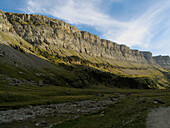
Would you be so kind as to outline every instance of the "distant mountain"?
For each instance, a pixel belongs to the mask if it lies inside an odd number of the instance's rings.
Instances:
[[[152,52],[144,52],[136,50],[133,50],[126,46],[117,44],[108,40],[101,39],[97,36],[85,31],[80,31],[75,27],[60,20],[49,18],[45,16],[30,14],[8,13],[0,11],[0,64],[2,65],[0,69],[0,74],[8,77],[11,79],[15,78],[21,82],[22,84],[24,80],[29,84],[32,79],[32,84],[36,84],[43,85],[48,84],[64,86],[83,87],[89,86],[92,84],[102,84],[108,86],[126,87],[135,88],[164,88],[169,86],[169,77],[167,77],[170,68],[170,60],[169,56],[163,57],[164,56],[152,57]],[[16,72],[10,72],[15,67]],[[10,70],[6,71],[4,68],[8,67]],[[29,77],[26,73],[30,74]]]

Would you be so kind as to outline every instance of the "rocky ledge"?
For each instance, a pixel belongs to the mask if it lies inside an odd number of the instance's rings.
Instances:
[[[85,31],[81,31],[79,30],[75,27],[64,22],[60,20],[54,19],[44,16],[32,14],[7,13],[1,11],[2,16],[4,16],[0,18],[5,20],[9,23],[0,22],[2,25],[5,24],[4,26],[12,26],[14,31],[23,39],[31,44],[36,47],[40,47],[42,49],[46,50],[52,54],[55,55],[57,54],[69,56],[73,52],[81,56],[84,54],[88,56],[97,57],[101,57],[109,59],[117,60],[122,61],[126,61],[138,63],[144,63],[148,64],[148,59],[150,64],[151,63],[155,63],[153,59],[152,60],[152,55],[150,58],[150,53],[146,52],[144,55],[141,51],[131,49],[125,45],[120,45],[114,42],[108,40],[102,39],[99,37],[95,35]],[[63,49],[68,51],[64,53]],[[70,54],[69,51],[73,51]]]
[[[41,48],[39,49],[47,51],[51,54],[55,56],[69,56],[76,55],[80,57],[100,57],[108,59],[119,61],[121,61],[146,64],[156,65],[155,59],[153,59],[152,54],[151,52],[144,52],[136,50],[131,49],[125,45],[120,45],[114,42],[108,40],[102,39],[99,37],[95,35],[85,31],[81,31],[77,29],[77,28],[60,20],[55,19],[40,15],[30,14],[8,13],[6,13],[0,10],[0,31],[13,34],[18,35],[24,40],[31,44],[32,46],[36,48]]]
[[[168,56],[160,56],[162,55],[158,56],[153,57],[153,58],[156,62],[157,63],[163,67],[167,69],[170,69],[170,57]]]

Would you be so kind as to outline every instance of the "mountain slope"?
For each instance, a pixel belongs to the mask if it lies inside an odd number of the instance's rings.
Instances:
[[[32,15],[26,14],[6,13],[0,10],[0,49],[1,47],[0,56],[0,62],[4,65],[16,66],[29,72],[29,70],[39,84],[41,80],[46,84],[60,85],[78,87],[85,87],[94,84],[104,84],[108,86],[128,87],[135,88],[146,88],[160,86],[168,86],[168,83],[162,72],[167,72],[160,65],[155,62],[150,52],[141,52],[137,50],[132,50],[128,47],[124,45],[119,45],[107,40],[101,39],[97,36],[84,31],[77,30],[77,28],[62,21],[38,15],[30,14]],[[37,72],[44,75],[36,75]],[[4,71],[7,75],[11,74]]]

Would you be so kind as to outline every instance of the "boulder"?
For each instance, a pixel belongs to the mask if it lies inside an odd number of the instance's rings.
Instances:
[[[9,78],[10,80],[10,84],[16,86],[17,86],[22,83],[21,80],[19,80],[15,78]]]
[[[18,72],[18,74],[23,75],[23,72]]]

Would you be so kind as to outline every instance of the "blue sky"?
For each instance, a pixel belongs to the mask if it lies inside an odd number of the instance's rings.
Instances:
[[[40,14],[63,20],[75,26],[81,30],[84,30],[90,32],[99,36],[102,38],[110,40],[119,44],[124,44],[134,49],[145,51],[151,51],[155,55],[170,55],[170,0],[0,0],[0,9],[4,11],[12,12]]]

